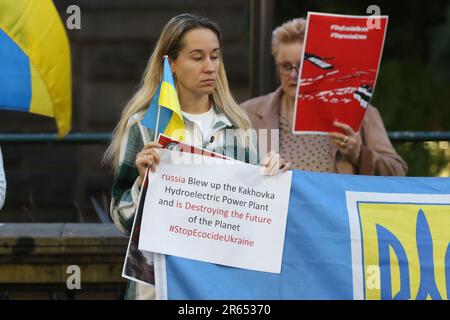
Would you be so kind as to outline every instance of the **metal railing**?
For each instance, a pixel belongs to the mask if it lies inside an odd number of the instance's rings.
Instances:
[[[414,142],[435,141],[450,141],[450,131],[389,131],[388,135],[391,141],[396,142]]]
[[[38,133],[40,134],[0,134],[0,145],[41,144],[45,143],[54,144],[106,144],[110,142],[111,137],[111,133],[72,133],[67,135],[62,139],[58,139],[57,134]],[[388,135],[392,142],[413,142],[436,141],[450,141],[450,131],[389,131]]]
[[[45,143],[56,144],[104,144],[108,143],[111,139],[111,133],[72,133],[67,135],[62,139],[58,139],[56,134],[41,133],[37,134],[17,134],[0,134],[0,145],[8,145],[31,144],[41,144]]]

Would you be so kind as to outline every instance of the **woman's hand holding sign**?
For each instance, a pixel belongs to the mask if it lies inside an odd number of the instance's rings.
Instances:
[[[355,133],[353,129],[348,125],[334,120],[334,126],[343,130],[344,134],[343,133],[333,132],[329,133],[331,140],[337,147],[340,152],[348,156],[350,160],[353,164],[358,164],[359,160],[359,157],[361,149],[361,143],[357,136],[360,133]]]
[[[262,171],[264,175],[276,175],[281,172],[284,172],[290,169],[290,163],[286,162],[286,160],[282,158],[281,158],[280,154],[271,151],[266,155],[265,159],[262,164]]]
[[[140,189],[145,178],[147,168],[152,172],[156,172],[156,167],[160,162],[160,156],[157,149],[163,147],[161,144],[154,142],[152,143],[146,144],[142,150],[136,156],[135,164],[139,172],[139,176],[137,180],[137,185],[139,189]],[[284,172],[290,169],[290,164],[285,160],[277,153],[272,151],[267,154],[262,165],[262,171],[264,175],[276,175],[282,172]]]
[[[136,156],[135,164],[139,172],[139,177],[137,181],[137,185],[139,189],[140,189],[144,180],[147,169],[148,168],[154,173],[156,169],[156,165],[160,163],[160,158],[159,154],[156,149],[164,147],[160,144],[155,142],[151,142],[153,143],[146,144],[142,150]]]

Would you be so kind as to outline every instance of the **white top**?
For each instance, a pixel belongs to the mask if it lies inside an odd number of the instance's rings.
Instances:
[[[3,160],[1,151],[1,147],[0,149],[0,209],[2,208],[5,200],[6,194],[6,179],[3,164]]]
[[[182,112],[183,116],[195,124],[195,129],[200,131],[203,138],[203,142],[206,142],[210,140],[213,129],[215,114],[214,108],[210,106],[210,108],[207,112],[199,114],[189,114],[191,113]]]

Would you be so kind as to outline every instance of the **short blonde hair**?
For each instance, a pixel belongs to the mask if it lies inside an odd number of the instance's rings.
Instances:
[[[302,18],[298,18],[291,20],[284,23],[280,26],[275,29],[272,34],[272,54],[276,59],[280,45],[284,44],[288,44],[297,41],[303,42],[305,37],[306,19]]]

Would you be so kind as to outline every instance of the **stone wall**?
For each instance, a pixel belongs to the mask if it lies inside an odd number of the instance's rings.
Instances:
[[[62,223],[26,223],[22,224],[13,223],[9,224],[0,224],[0,299],[119,299],[123,298],[126,286],[125,280],[121,277],[122,267],[127,246],[127,238],[120,233],[113,224],[85,223],[66,224]],[[69,269],[67,273],[69,265],[79,267],[81,288],[70,290],[67,285],[67,279],[75,273]],[[74,284],[71,277],[69,283]]]

